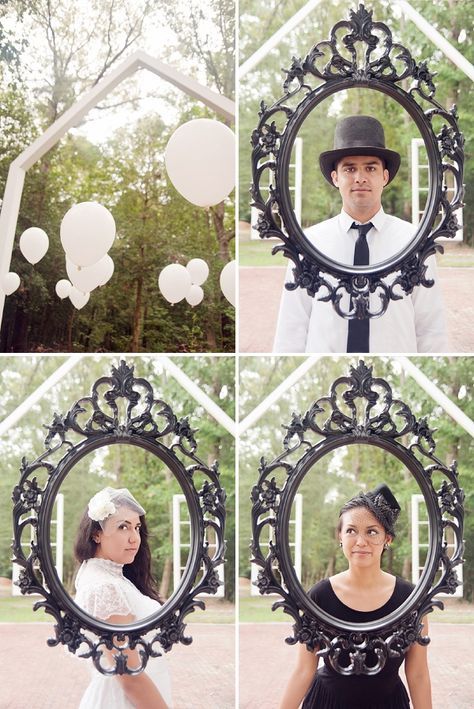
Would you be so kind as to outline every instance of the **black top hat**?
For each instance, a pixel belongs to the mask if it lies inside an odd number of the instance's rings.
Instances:
[[[383,160],[389,173],[388,185],[395,176],[400,166],[400,155],[396,152],[385,148],[385,138],[382,124],[376,119],[370,116],[357,115],[341,119],[336,125],[333,150],[321,153],[319,159],[320,168],[326,180],[334,187],[330,172],[336,169],[337,162],[345,156],[360,155],[376,156]]]

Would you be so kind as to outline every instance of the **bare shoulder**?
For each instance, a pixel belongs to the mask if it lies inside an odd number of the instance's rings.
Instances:
[[[348,571],[346,570],[329,577],[329,580],[334,590],[337,590],[341,588],[344,588],[348,581]]]

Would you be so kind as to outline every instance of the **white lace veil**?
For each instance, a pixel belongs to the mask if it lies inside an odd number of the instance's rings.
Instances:
[[[111,517],[116,515],[121,507],[129,509],[141,516],[145,515],[145,511],[130,492],[127,488],[116,489],[111,487],[107,487],[94,495],[88,503],[88,515],[90,519],[98,522],[103,530],[105,524]]]

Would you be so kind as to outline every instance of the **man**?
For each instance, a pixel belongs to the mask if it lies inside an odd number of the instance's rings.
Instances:
[[[351,116],[341,120],[336,127],[333,150],[321,153],[319,161],[322,174],[330,184],[339,189],[342,200],[342,209],[340,214],[306,230],[306,236],[319,251],[340,264],[361,265],[380,263],[401,251],[412,238],[415,230],[411,224],[384,212],[381,202],[383,188],[394,179],[400,164],[400,154],[386,148],[383,127],[379,121],[370,116]],[[327,293],[324,287],[313,299],[301,288],[291,291],[283,290],[273,352],[442,352],[448,350],[445,324],[440,290],[436,281],[436,266],[434,257],[429,257],[426,277],[435,279],[433,288],[417,287],[408,297],[397,287],[403,299],[390,302],[386,311],[381,317],[364,320],[347,320],[338,315],[330,303],[321,302],[317,298]],[[377,293],[370,295],[371,310],[376,312],[379,297]],[[349,295],[345,294],[340,304],[346,313],[350,306]],[[292,266],[290,262],[287,272],[286,282],[292,279]],[[388,283],[397,277],[393,274],[383,280]],[[328,277],[332,284],[336,284],[336,279]]]

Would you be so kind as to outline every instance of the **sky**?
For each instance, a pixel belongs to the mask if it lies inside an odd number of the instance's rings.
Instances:
[[[149,113],[158,113],[166,125],[173,125],[178,121],[182,106],[184,93],[148,70],[140,70],[122,84],[106,98],[102,105],[123,101],[123,94],[120,90],[126,87],[127,95],[137,95],[141,98],[133,104],[129,103],[110,110],[93,109],[79,127],[71,130],[74,134],[83,136],[95,144],[102,144],[112,137],[114,132],[124,126],[128,126]],[[37,57],[50,54],[44,30],[36,24],[32,17],[25,15],[21,23],[12,17],[3,19],[5,26],[16,34],[22,34],[29,40],[22,57],[24,76],[28,76],[27,83],[34,101],[34,93],[40,87],[45,85],[47,79]],[[184,61],[176,47],[179,47],[179,39],[158,14],[145,22],[143,37],[124,53],[123,58],[114,64],[114,68],[134,51],[141,49],[185,73],[188,62]],[[202,84],[206,84],[205,69],[194,62],[188,71]],[[211,38],[217,34],[212,24],[204,19],[201,23],[201,30]],[[212,0],[202,3],[203,7],[212,4]],[[88,4],[83,4],[85,12]]]

